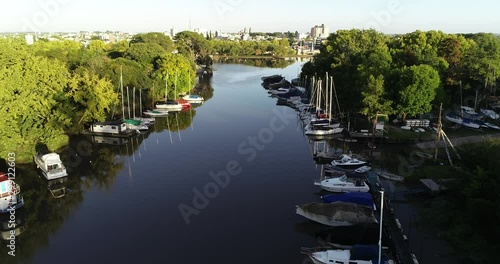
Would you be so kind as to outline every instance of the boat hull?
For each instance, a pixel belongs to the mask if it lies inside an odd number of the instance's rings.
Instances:
[[[333,203],[314,203],[296,206],[296,213],[306,218],[315,222],[334,227],[346,226],[350,226],[358,224],[367,224],[376,223],[377,221],[374,215],[372,208],[352,203],[340,202],[335,202]]]

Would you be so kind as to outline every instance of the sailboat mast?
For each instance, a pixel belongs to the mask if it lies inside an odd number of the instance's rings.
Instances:
[[[133,116],[134,120],[136,118],[135,113],[136,112],[135,109],[136,111],[135,102],[135,87],[133,87]]]
[[[129,88],[127,85],[127,101],[128,115],[129,119],[131,115],[130,114],[130,109],[129,105],[130,107],[129,98]]]
[[[165,82],[166,86],[165,91],[165,101],[167,101],[168,85],[168,70],[166,73],[166,78]]]
[[[438,124],[436,138],[436,143],[434,157],[434,161],[437,162],[438,148],[439,141],[442,134],[443,133],[442,128],[442,105],[441,103],[440,108],[438,120]]]
[[[140,97],[139,95],[140,99],[140,111],[141,117],[143,112],[142,109],[142,89],[140,89]]]
[[[123,121],[125,119],[124,102],[124,94],[123,85],[123,81],[122,66],[120,68],[121,72],[120,77],[121,95],[122,103],[122,117]]]

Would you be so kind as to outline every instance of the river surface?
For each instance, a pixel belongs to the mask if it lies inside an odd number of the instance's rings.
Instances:
[[[179,116],[158,119],[153,132],[132,139],[120,146],[97,144],[86,138],[74,138],[68,155],[64,156],[70,170],[65,197],[53,199],[47,191],[42,192],[44,204],[52,209],[40,216],[41,205],[33,206],[40,197],[26,195],[28,222],[32,222],[18,238],[18,254],[24,253],[30,256],[19,257],[29,263],[307,263],[307,258],[299,252],[301,248],[317,246],[314,237],[297,228],[306,221],[295,213],[295,205],[319,201],[318,190],[312,181],[319,177],[319,168],[313,161],[309,145],[295,111],[285,106],[278,106],[262,87],[260,77],[265,75],[282,74],[289,79],[296,76],[303,62],[297,62],[283,69],[262,68],[236,64],[216,64],[212,81],[213,97],[202,105]],[[22,183],[22,192],[27,193],[38,184],[42,184],[41,179]],[[36,236],[38,231],[41,237],[32,241],[26,236]],[[29,215],[36,215],[38,220],[30,219]]]

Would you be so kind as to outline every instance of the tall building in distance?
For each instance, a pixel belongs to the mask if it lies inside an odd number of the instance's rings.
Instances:
[[[315,26],[311,28],[311,36],[314,40],[315,37],[316,39],[327,38],[329,35],[329,28],[323,24],[321,26],[315,25]]]

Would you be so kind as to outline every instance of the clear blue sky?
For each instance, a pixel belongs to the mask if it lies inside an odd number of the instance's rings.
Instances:
[[[188,29],[190,19],[192,28],[203,28],[228,32],[236,32],[246,27],[251,27],[253,32],[295,31],[308,32],[312,26],[323,23],[333,31],[340,29],[363,28],[373,28],[386,33],[403,33],[418,30],[440,30],[450,33],[483,32],[500,33],[500,2],[493,0],[458,1],[446,0],[313,0],[306,1],[248,0],[140,0],[134,1],[100,0],[13,0],[2,2],[0,13],[0,32],[27,31],[45,31],[116,30],[134,32],[159,31],[168,31],[171,27],[181,30]],[[48,7],[43,8],[45,2]]]

